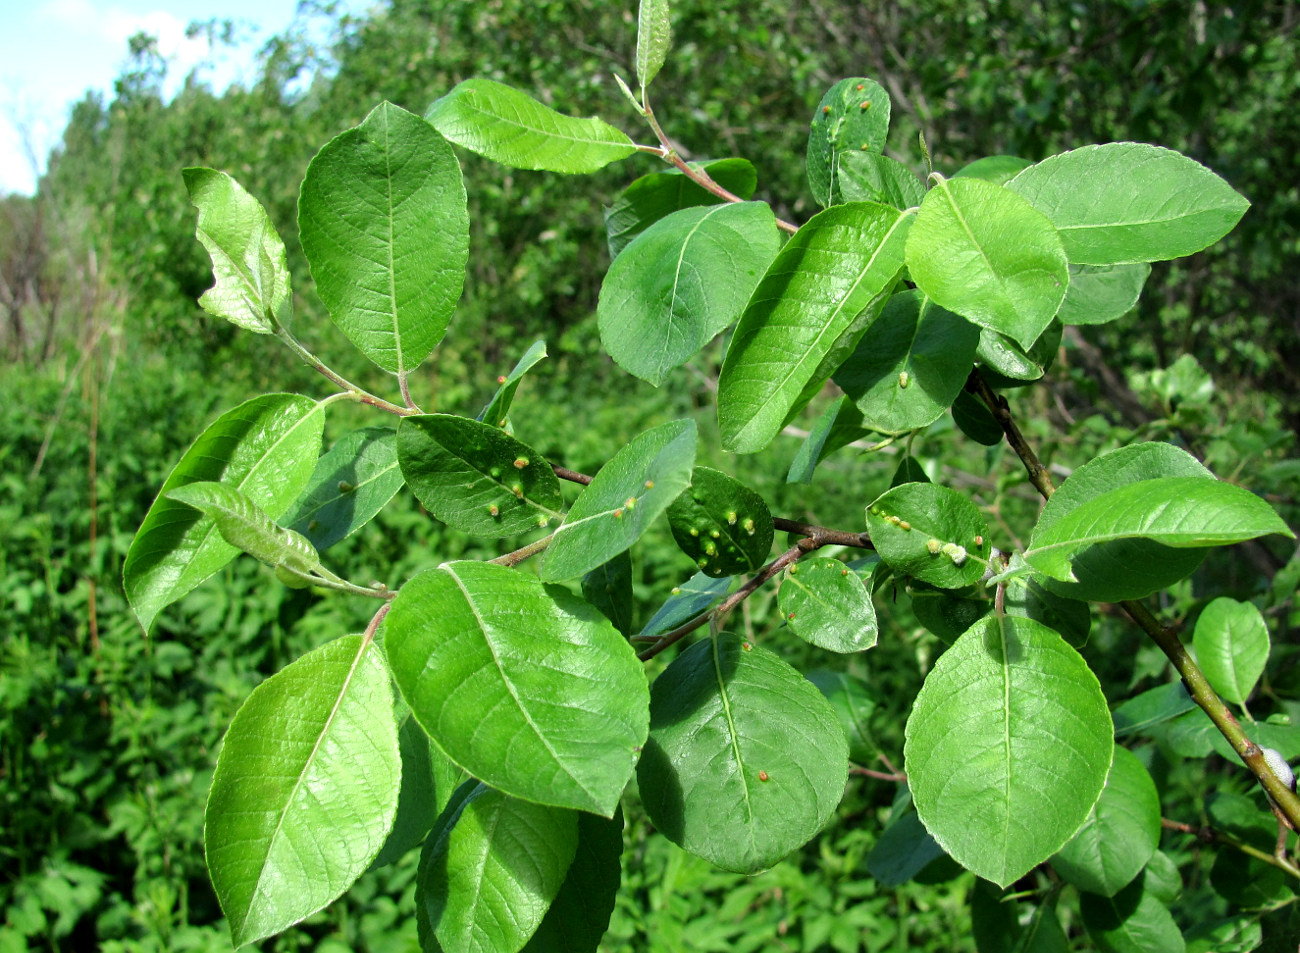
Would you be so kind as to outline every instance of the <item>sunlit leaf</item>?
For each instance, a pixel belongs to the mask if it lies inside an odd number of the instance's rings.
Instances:
[[[1193,644],[1199,665],[1214,689],[1227,700],[1240,705],[1245,702],[1263,673],[1270,650],[1270,639],[1265,621],[1256,605],[1221,596],[1208,604],[1198,618],[1194,629]]]
[[[359,636],[348,636],[316,649],[260,684],[235,715],[218,759],[205,815],[205,850],[212,880],[236,947],[275,934],[323,908],[348,889],[382,848],[396,812],[401,766],[389,676],[375,645]]]

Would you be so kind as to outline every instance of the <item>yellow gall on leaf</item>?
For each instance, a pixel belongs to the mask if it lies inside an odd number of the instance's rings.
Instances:
[[[513,464],[515,468],[520,469],[526,468],[530,464],[530,460],[527,458],[521,457],[514,460]]]

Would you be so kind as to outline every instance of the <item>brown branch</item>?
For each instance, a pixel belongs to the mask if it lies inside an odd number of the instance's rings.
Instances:
[[[1004,397],[995,393],[977,369],[972,370],[965,387],[982,400],[1000,425],[1010,445],[1025,466],[1031,483],[1045,500],[1049,499],[1055,490],[1048,468],[1043,465],[1027,442],[1010,412],[1008,403]]]

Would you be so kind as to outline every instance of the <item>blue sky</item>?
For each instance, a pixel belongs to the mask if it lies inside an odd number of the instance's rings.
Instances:
[[[184,38],[187,23],[217,17],[240,21],[245,42],[234,55],[227,51],[207,77],[218,88],[251,76],[253,57],[263,41],[291,24],[297,0],[30,0],[0,1],[0,193],[31,193],[35,187],[31,153],[42,169],[49,149],[56,144],[72,106],[89,88],[111,93],[112,84],[126,58],[128,37],[142,30],[159,36],[160,48],[171,64],[169,75],[177,82],[208,53],[204,42]],[[364,9],[364,3],[348,3],[350,9]]]

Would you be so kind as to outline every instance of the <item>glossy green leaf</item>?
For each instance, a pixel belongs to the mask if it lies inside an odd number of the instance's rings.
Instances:
[[[1150,272],[1150,265],[1143,262],[1117,265],[1070,265],[1070,283],[1056,318],[1066,325],[1089,325],[1106,323],[1122,317],[1135,307]]]
[[[210,875],[236,947],[275,934],[323,908],[348,889],[382,848],[396,812],[401,766],[389,677],[375,645],[359,636],[347,636],[320,647],[258,685],[235,716],[218,758],[205,814],[205,848]]]
[[[475,78],[460,82],[452,91],[430,104],[425,117],[446,139],[501,164],[512,167],[566,173],[590,173],[636,152],[634,143],[623,132],[597,118],[579,118],[561,114],[520,91],[489,79]]]
[[[1201,670],[1219,695],[1233,703],[1244,704],[1264,671],[1270,649],[1270,640],[1265,620],[1255,605],[1220,596],[1207,605],[1198,618],[1194,629],[1193,644]]]
[[[840,153],[835,181],[841,201],[868,201],[877,202],[902,210],[918,207],[925,197],[925,186],[915,173],[896,159],[873,152],[848,151]]]
[[[909,803],[906,808],[896,809],[866,859],[868,873],[885,887],[896,888],[911,880],[928,865],[944,855],[943,850],[924,827]]]
[[[1197,706],[1180,680],[1145,691],[1120,705],[1112,712],[1117,738],[1139,733],[1147,733],[1148,729],[1166,722],[1193,709]]]
[[[755,452],[764,448],[812,397],[855,347],[894,288],[903,268],[903,248],[911,217],[877,203],[853,203],[830,208],[809,219],[781,250],[754,291],[735,332],[720,375],[718,397],[719,424],[724,447],[735,452]]]
[[[973,177],[1000,185],[1004,184],[1024,169],[1033,164],[1028,160],[1008,155],[994,155],[975,160],[954,173],[953,178],[964,177]]]
[[[950,645],[973,625],[993,609],[992,600],[978,595],[975,586],[952,590],[938,589],[914,582],[908,588],[912,608],[918,622],[928,631],[944,642]]]
[[[1040,379],[1048,367],[1055,362],[1064,327],[1054,319],[1032,345],[1026,349],[1005,335],[985,329],[981,331],[976,356],[982,374],[991,387],[1021,386],[1026,382]]]
[[[462,803],[440,835],[425,848],[417,899],[423,919],[441,949],[462,953],[497,953],[521,950],[542,923],[549,907],[558,895],[578,847],[578,815],[574,811],[530,803],[480,784]]]
[[[1027,348],[1037,339],[1059,309],[1069,280],[1066,254],[1051,222],[1025,199],[1003,187],[974,177],[950,179],[939,178],[922,203],[907,240],[906,261],[912,279],[920,290],[942,306],[990,330],[1004,334]]]
[[[778,599],[780,613],[794,633],[811,644],[833,652],[848,653],[869,649],[877,643],[878,631],[875,609],[869,591],[858,576],[841,561],[830,557],[809,557],[795,563],[783,574]]]
[[[398,734],[401,765],[401,780],[393,826],[382,848],[371,864],[371,869],[376,869],[396,862],[423,842],[455,787],[464,779],[464,772],[431,744],[427,735],[402,704],[401,709],[408,712],[401,720]]]
[[[1083,892],[1080,898],[1080,913],[1089,937],[1101,953],[1184,953],[1185,941],[1166,903],[1147,888],[1145,874],[1112,897]]]
[[[256,333],[272,333],[276,325],[287,326],[292,317],[291,279],[284,244],[260,203],[229,175],[207,168],[187,168],[182,172],[191,203],[198,209],[196,235],[210,255],[215,282],[198,300],[206,311]]]
[[[695,467],[689,488],[668,507],[667,514],[671,531],[679,547],[707,576],[721,577],[756,571],[763,565],[771,548],[774,535],[773,519],[762,497],[734,478],[708,467]]]
[[[620,810],[611,820],[583,812],[578,815],[578,841],[575,855],[561,887],[537,931],[524,948],[523,953],[595,953],[609,925],[620,883],[624,820]]]
[[[636,73],[643,92],[660,70],[665,61],[671,40],[671,30],[668,0],[640,0],[636,52]]]
[[[806,674],[807,679],[814,684],[831,705],[845,733],[849,746],[849,756],[852,761],[862,765],[871,763],[879,749],[872,736],[870,728],[870,718],[876,706],[870,695],[869,687],[865,681],[847,673],[822,669],[816,669]]]
[[[493,538],[520,534],[561,518],[562,498],[558,479],[545,458],[498,427],[454,415],[433,414],[403,417],[397,429],[397,451],[402,474],[419,501],[438,519],[466,533]]]
[[[688,208],[668,214],[637,236],[612,264],[602,284],[597,311],[601,340],[607,352],[628,372],[658,386],[673,369],[686,362],[721,331],[736,321],[760,278],[776,254],[780,243],[773,213],[767,203],[746,202]]]
[[[204,516],[188,505],[167,497],[171,491],[193,482],[216,481],[235,487],[273,519],[282,515],[306,486],[319,453],[325,416],[320,403],[299,395],[275,394],[257,397],[223,414],[200,435],[171,472],[137,532],[126,557],[123,573],[125,594],[146,632],[160,610],[183,596],[228,563],[239,551],[221,537],[211,517]]]
[[[414,577],[402,587],[387,618],[385,646],[397,684],[420,724],[444,752],[473,775],[501,791],[536,802],[612,815],[647,732],[648,691],[643,670],[630,646],[597,610],[558,587],[546,588],[534,577],[497,565],[468,561],[448,563]]]
[[[935,484],[911,482],[890,489],[867,508],[867,522],[872,543],[883,560],[896,570],[941,588],[954,589],[970,585],[979,580],[987,568],[991,549],[988,529],[976,506],[963,494]]]
[[[372,361],[384,370],[401,373],[419,367],[441,340],[461,293],[468,256],[469,229],[467,201],[459,165],[447,142],[417,116],[386,102],[374,109],[360,125],[341,134],[321,149],[308,167],[298,202],[300,238],[319,294],[337,327]]]
[[[603,564],[587,572],[582,578],[581,587],[583,597],[611,621],[619,632],[625,635],[632,634],[632,616],[634,605],[631,558],[628,552],[624,551]]]
[[[1082,648],[1087,642],[1091,626],[1091,612],[1087,603],[1058,595],[1043,587],[1037,579],[1031,576],[1015,578],[1007,582],[1004,594],[1005,611],[1009,614],[1033,619],[1061,634],[1074,648]]]
[[[860,408],[866,427],[885,433],[900,433],[924,427],[938,419],[951,405],[969,377],[980,336],[979,329],[965,319],[930,302],[917,290],[895,294],[854,351],[832,378]]]
[[[1186,933],[1187,953],[1249,953],[1260,948],[1264,940],[1263,931],[1258,914],[1247,913],[1198,924]]]
[[[1100,265],[1167,260],[1192,254],[1218,241],[1236,225],[1250,204],[1213,171],[1172,150],[1142,143],[1119,142],[1084,147],[1047,158],[1018,174],[1006,187],[1025,197],[1055,224],[1071,263]]]
[[[679,171],[668,171],[648,174],[637,179],[606,209],[604,214],[610,258],[614,260],[629,243],[654,223],[675,211],[696,206],[719,204],[725,200],[697,184]],[[749,199],[756,189],[757,177],[753,165],[745,159],[729,158],[692,165],[706,174],[716,183],[742,199]]]
[[[1213,891],[1234,907],[1260,908],[1279,904],[1294,897],[1293,880],[1287,873],[1273,865],[1234,849],[1220,849],[1210,870],[1209,883]]]
[[[1113,726],[1100,685],[1082,658],[1056,633],[1032,620],[994,616],[977,623],[937,660],[916,699],[906,727],[905,767],[919,816],[938,843],[964,867],[1004,887],[1059,850],[1087,818],[1102,789],[1111,762]]]
[[[493,397],[476,418],[493,426],[504,427],[517,389],[524,375],[541,360],[547,356],[545,341],[540,340],[533,343],[508,375],[498,379],[499,387]]]
[[[786,478],[787,483],[811,483],[816,468],[824,459],[840,449],[867,435],[869,431],[863,427],[862,414],[850,398],[842,396],[827,406],[811,429],[792,462]]]
[[[727,633],[699,641],[677,657],[654,682],[651,705],[651,733],[638,768],[639,787],[649,820],[672,842],[724,869],[750,874],[768,868],[819,832],[839,803],[847,778],[848,750],[844,734],[829,703],[812,684],[774,654]]]
[[[1002,442],[1004,434],[1000,425],[989,409],[980,399],[970,392],[964,390],[958,393],[952,404],[951,409],[954,422],[965,435],[985,446],[996,446]]]
[[[1065,880],[1081,890],[1110,897],[1136,878],[1157,848],[1161,832],[1160,800],[1154,782],[1138,758],[1125,748],[1116,746],[1110,771],[1101,795],[1088,818],[1076,834],[1052,859],[1052,866]]]
[[[814,114],[807,146],[806,165],[810,188],[816,200],[823,206],[838,205],[848,200],[841,187],[841,164],[848,153],[880,153],[884,146],[888,130],[891,107],[889,96],[879,84],[867,78],[848,78],[836,83],[822,98]]]
[[[648,527],[689,485],[694,463],[697,430],[694,421],[677,419],[638,435],[605,465],[571,507],[564,521],[553,537],[541,567],[540,576],[549,582],[580,576],[631,547]]]
[[[1123,539],[1095,546],[1076,554],[1071,565],[1078,583],[1065,583],[1046,578],[1040,581],[1050,591],[1079,600],[1115,602],[1144,597],[1190,575],[1205,557],[1204,549],[1176,549],[1143,539]],[[1041,511],[1035,532],[1043,531],[1079,506],[1111,490],[1141,480],[1178,476],[1214,479],[1213,475],[1190,454],[1169,444],[1153,442],[1130,445],[1105,454],[1079,466],[1059,488]]]
[[[282,521],[285,525],[302,534],[319,550],[324,550],[350,535],[367,523],[384,508],[404,483],[398,464],[395,432],[388,428],[363,428],[344,435],[318,460],[305,491]]]
[[[280,526],[238,489],[222,483],[203,481],[184,485],[168,492],[168,498],[179,501],[195,508],[213,520],[219,533],[229,543],[271,567],[283,566],[297,573],[309,573],[320,567],[320,558],[312,544],[300,534]]]
[[[910,454],[906,454],[900,460],[891,477],[890,488],[904,484],[914,482],[927,483],[932,482],[920,462]]]
[[[1075,581],[1070,565],[1073,554],[1089,546],[1124,538],[1145,538],[1173,548],[1226,545],[1275,533],[1294,538],[1294,534],[1268,504],[1248,490],[1230,484],[1193,477],[1170,477],[1136,482],[1102,494],[1081,505],[1045,529],[1037,527],[1025,558],[1033,567],[1061,581]]]
[[[712,578],[700,571],[682,584],[673,588],[669,598],[654,614],[639,633],[641,637],[661,636],[699,615],[724,598],[735,585],[735,578]]]

